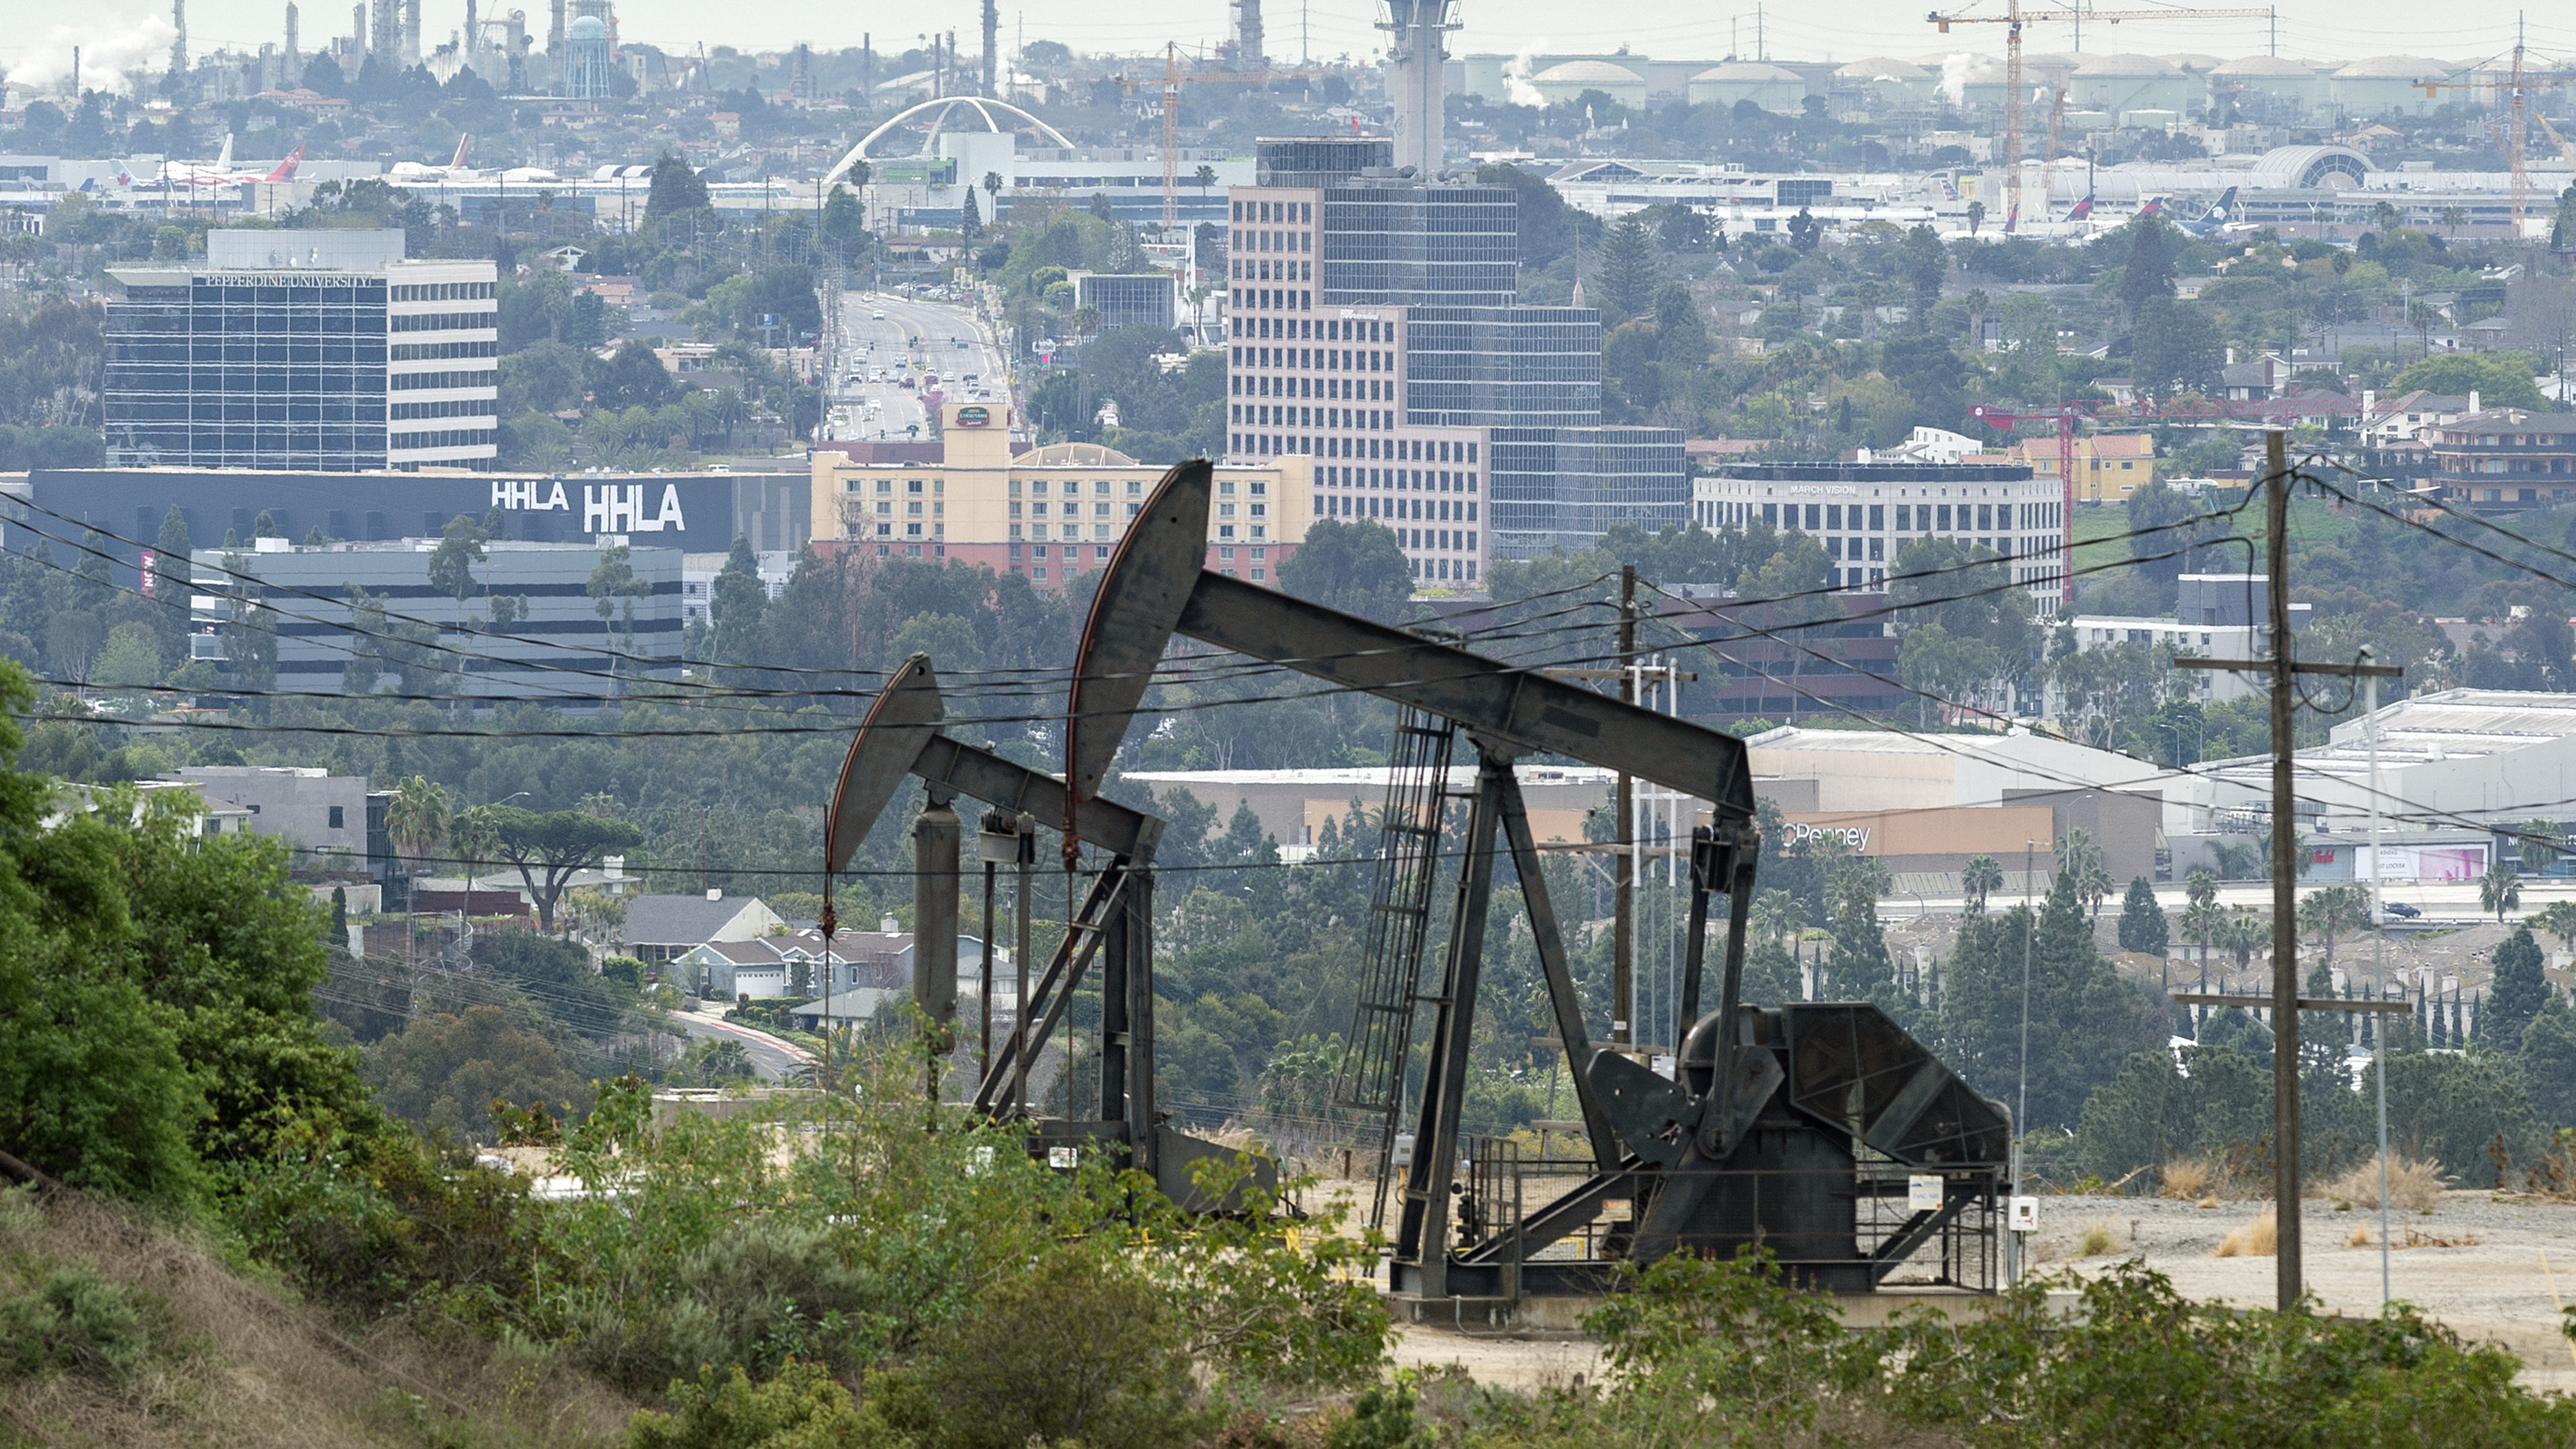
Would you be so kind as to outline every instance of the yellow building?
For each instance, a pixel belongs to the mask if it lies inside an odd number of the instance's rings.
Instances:
[[[2136,491],[2153,483],[2154,439],[2145,434],[2095,434],[2074,438],[2074,500],[2079,504],[2120,504]],[[2036,476],[2055,480],[2060,464],[2059,442],[2053,435],[2021,439],[2008,451],[2012,461],[2030,465]]]
[[[1108,563],[1113,547],[1165,471],[1097,444],[1055,444],[1013,454],[1006,404],[942,403],[943,462],[861,463],[838,451],[813,453],[812,539],[821,553],[855,546],[883,556],[970,562],[1027,577],[1035,588],[1057,589]],[[1218,464],[1206,567],[1254,582],[1275,583],[1279,566],[1302,540],[1314,504],[1312,460],[1301,455],[1282,455],[1253,465]]]

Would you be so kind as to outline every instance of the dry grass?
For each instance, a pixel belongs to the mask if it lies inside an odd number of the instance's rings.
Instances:
[[[421,1440],[493,1445],[606,1445],[618,1442],[632,1408],[585,1375],[563,1369],[541,1348],[499,1349],[469,1336],[433,1342],[401,1328],[381,1328],[360,1344],[283,1290],[248,1283],[198,1242],[142,1223],[91,1199],[59,1196],[39,1201],[23,1191],[0,1191],[0,1293],[17,1293],[54,1270],[85,1262],[139,1303],[156,1328],[150,1362],[131,1381],[117,1386],[78,1373],[10,1382],[0,1393],[0,1442],[43,1426],[39,1443],[168,1446],[212,1444],[278,1449]]]
[[[2397,1246],[2404,1248],[2430,1247],[2435,1248],[2452,1248],[2477,1246],[2483,1241],[2477,1234],[2439,1235],[2420,1231],[2411,1225],[2405,1225],[2403,1238]]]
[[[2221,1206],[2221,1201],[2215,1194],[2204,1197],[2196,1203],[2196,1207],[2202,1209],[2214,1209]]]
[[[2224,1238],[2212,1256],[2224,1258],[2276,1256],[2277,1251],[2277,1225],[2274,1212],[2266,1211]]]
[[[2161,1195],[2169,1199],[2191,1201],[2210,1196],[2219,1175],[2215,1166],[2206,1160],[2174,1160],[2164,1164],[2161,1170]]]
[[[2389,1204],[2396,1209],[2419,1212],[2428,1210],[2437,1204],[2444,1187],[2439,1165],[2398,1154],[2391,1158],[2388,1165]],[[2380,1174],[2378,1159],[2374,1158],[2344,1174],[2327,1188],[2329,1193],[2358,1207],[2375,1208],[2379,1206]]]
[[[2374,1240],[2367,1226],[2357,1225],[2344,1243],[2347,1248],[2365,1248],[2373,1245]]]
[[[2080,1230],[2077,1257],[2090,1258],[2110,1254],[2119,1244],[2119,1223],[2112,1218],[2099,1218],[2086,1223]]]

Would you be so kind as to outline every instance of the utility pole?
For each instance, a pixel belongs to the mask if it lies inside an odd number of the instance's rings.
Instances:
[[[2289,475],[2286,460],[2286,435],[2277,429],[2266,431],[2267,595],[2271,657],[2273,948],[2274,1141],[2277,1245],[2276,1269],[2277,1307],[2283,1314],[2296,1310],[2301,1296],[2301,1170],[2295,832],[2293,642],[2290,636],[2287,579]]]
[[[2368,663],[2341,664],[2298,662],[2290,630],[2287,579],[2287,527],[2291,477],[2286,458],[2286,435],[2277,429],[2266,431],[2266,582],[2271,654],[2268,660],[2187,659],[2174,661],[2177,667],[2270,673],[2272,744],[2273,983],[2269,998],[2198,993],[2176,994],[2174,1000],[2188,1004],[2268,1007],[2272,1013],[2274,1072],[2274,1133],[2277,1308],[2284,1314],[2298,1309],[2302,1296],[2301,1211],[2302,1170],[2299,1065],[2301,1010],[2388,1011],[2387,1003],[2300,997],[2297,955],[2294,705],[2296,675],[2336,675],[2351,679],[2401,677],[2399,668]]]
[[[1622,772],[1616,780],[1615,799],[1619,848],[1614,855],[1614,967],[1611,1041],[1614,1046],[1633,1044],[1634,883],[1636,875],[1633,777]],[[1619,697],[1623,704],[1635,704],[1636,682],[1631,666],[1636,649],[1634,600],[1636,577],[1634,565],[1621,566],[1618,641]]]

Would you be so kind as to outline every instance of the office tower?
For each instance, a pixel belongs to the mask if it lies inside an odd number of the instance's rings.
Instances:
[[[1229,456],[1247,461],[1291,453],[1316,458],[1316,516],[1379,520],[1398,530],[1418,576],[1429,582],[1480,583],[1487,560],[1587,547],[1617,518],[1651,529],[1687,521],[1690,496],[1679,431],[1601,424],[1601,323],[1595,309],[1517,303],[1517,192],[1507,185],[1433,184],[1399,174],[1384,138],[1294,138],[1259,142],[1255,186],[1230,191]]]
[[[215,231],[204,262],[136,264],[108,270],[116,292],[107,305],[103,411],[111,464],[327,470],[489,465],[497,453],[496,268],[492,260],[405,260],[403,231]]]

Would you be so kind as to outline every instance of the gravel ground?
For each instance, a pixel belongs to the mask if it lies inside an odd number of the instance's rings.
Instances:
[[[2576,1206],[2478,1191],[2450,1191],[2429,1213],[2391,1212],[2390,1290],[2471,1340],[2499,1343],[2526,1361],[2528,1383],[2576,1393],[2576,1355],[2558,1329],[2560,1317],[2551,1292],[2576,1303]],[[2198,1300],[2269,1306],[2276,1298],[2274,1257],[2213,1257],[2223,1238],[2263,1213],[2267,1204],[2231,1201],[2211,1208],[2150,1197],[2044,1197],[2035,1253],[2042,1266],[2092,1272],[2130,1258],[2168,1276],[2185,1295]],[[2370,1316],[2380,1309],[2381,1283],[2376,1209],[2337,1210],[2332,1199],[2310,1199],[2302,1214],[2305,1280],[2329,1311]],[[2102,1257],[2078,1257],[2085,1227],[2098,1223],[2110,1229],[2116,1246]],[[2442,1239],[2455,1246],[2407,1246],[2410,1228],[2420,1239]],[[2370,1235],[2365,1246],[2348,1245],[2357,1229]]]

